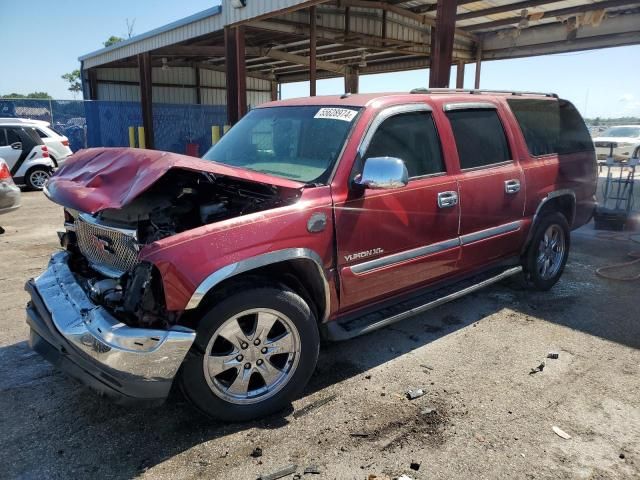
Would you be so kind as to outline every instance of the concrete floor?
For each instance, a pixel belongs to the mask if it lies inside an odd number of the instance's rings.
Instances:
[[[24,193],[23,208],[0,219],[7,232],[0,236],[0,459],[2,478],[161,478],[253,479],[293,463],[299,473],[312,464],[322,473],[303,478],[352,479],[391,478],[404,474],[416,479],[521,478],[640,478],[640,282],[618,284],[594,276],[595,267],[625,260],[626,253],[634,247],[627,241],[600,240],[587,228],[574,233],[571,256],[563,280],[549,293],[522,291],[512,283],[501,284],[386,329],[348,342],[323,346],[318,370],[305,394],[279,415],[250,424],[226,425],[207,420],[190,408],[178,394],[159,409],[128,409],[115,406],[56,371],[26,346],[28,330],[24,322],[24,280],[41,272],[57,242],[55,231],[62,226],[61,210],[38,193]],[[410,402],[403,395],[409,388],[424,388],[426,395]],[[555,425],[572,436],[563,440],[551,430]],[[263,448],[263,457],[253,458],[250,454],[256,446]],[[543,360],[547,363],[542,373],[529,374]],[[549,351],[559,352],[559,360],[544,359]],[[412,461],[420,465],[417,471],[410,468]]]

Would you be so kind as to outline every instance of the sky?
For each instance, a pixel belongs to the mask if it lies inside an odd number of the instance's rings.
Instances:
[[[2,45],[2,74],[0,78],[0,94],[46,91],[56,99],[73,98],[60,76],[79,67],[78,57],[102,47],[102,42],[112,35],[125,37],[127,30],[126,21],[135,19],[134,34],[139,34],[208,8],[219,2],[209,0],[115,0],[103,1],[59,0],[33,0],[26,2],[15,0],[0,0],[0,41]],[[511,60],[483,62],[480,87],[488,89],[524,90],[554,92],[574,103],[585,117],[598,117],[640,116],[640,45]],[[407,72],[360,76],[360,92],[408,91],[413,88],[427,86],[428,70],[416,70]],[[318,81],[318,94],[342,93],[345,87],[341,78]],[[282,93],[284,98],[308,95],[308,83],[283,84]],[[465,88],[472,88],[475,72],[475,65],[467,65],[465,73]],[[455,85],[455,67],[453,67],[451,85]]]

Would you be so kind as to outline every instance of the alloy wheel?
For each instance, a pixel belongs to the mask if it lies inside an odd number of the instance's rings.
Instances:
[[[207,345],[203,361],[204,374],[207,382],[214,394],[226,401],[236,404],[248,404],[260,402],[274,395],[285,386],[295,372],[300,356],[300,336],[294,323],[282,313],[268,309],[250,309],[242,312],[228,319],[214,332]]]
[[[43,170],[34,170],[29,176],[29,180],[31,185],[36,188],[42,189],[45,185],[50,176],[49,173]]]
[[[536,265],[539,275],[544,281],[554,277],[558,272],[562,265],[565,253],[565,237],[564,232],[559,225],[552,224],[546,230],[538,246],[538,254],[536,258]]]

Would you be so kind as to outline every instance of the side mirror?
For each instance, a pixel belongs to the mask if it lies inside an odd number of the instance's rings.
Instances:
[[[12,149],[17,150],[22,150],[22,143],[20,142],[15,142],[10,145]]]
[[[392,157],[371,157],[366,160],[364,165],[363,172],[354,180],[355,184],[368,189],[394,189],[403,187],[408,184],[408,172],[403,160]]]

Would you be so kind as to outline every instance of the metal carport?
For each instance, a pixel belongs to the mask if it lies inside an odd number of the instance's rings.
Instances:
[[[153,148],[152,98],[162,97],[176,103],[226,103],[228,122],[233,125],[246,111],[248,103],[257,104],[278,97],[278,84],[310,80],[310,95],[315,95],[317,79],[344,76],[346,92],[358,92],[358,75],[429,68],[429,79],[424,82],[431,87],[448,87],[452,65],[458,65],[457,87],[462,88],[465,64],[476,63],[475,87],[480,88],[481,61],[541,55],[640,43],[640,1],[614,0],[353,0],[275,1],[223,0],[222,5],[81,57],[85,99],[124,98],[141,101],[147,148]]]

